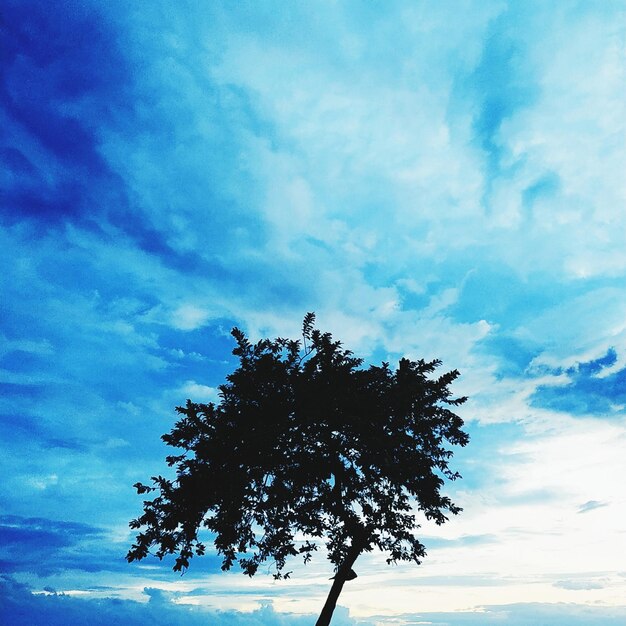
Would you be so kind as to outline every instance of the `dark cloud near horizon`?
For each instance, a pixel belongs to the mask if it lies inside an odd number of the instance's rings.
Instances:
[[[46,577],[68,571],[96,572],[105,571],[114,571],[129,572],[134,568],[125,562],[123,546],[113,544],[104,529],[82,523],[40,518],[30,518],[13,515],[0,516],[0,569],[7,573],[26,573],[35,574],[40,577]]]
[[[148,623],[157,626],[204,626],[208,623],[217,626],[308,626],[315,617],[311,615],[300,615],[276,612],[269,603],[249,613],[231,611],[218,611],[170,602],[173,595],[156,588],[145,588],[144,593],[149,596],[149,602],[144,603],[116,598],[92,599],[78,598],[54,592],[35,594],[26,586],[7,576],[0,576],[0,616],[13,626],[70,626],[88,624],[92,626],[109,626],[113,624],[123,624],[127,626],[143,626]],[[346,609],[338,606],[332,625],[341,626],[373,626],[368,622],[358,622],[350,618]]]
[[[68,571],[78,571],[87,573],[104,572],[115,572],[134,576],[143,569],[141,564],[129,563],[124,558],[131,543],[119,543],[112,540],[106,529],[83,523],[13,515],[1,515],[0,520],[0,570],[6,573],[30,573],[42,578]],[[171,579],[174,557],[161,559],[150,558],[151,574],[155,579]],[[220,571],[221,559],[210,551],[194,568],[195,572],[215,573]],[[86,584],[86,589],[93,589],[92,585]]]
[[[87,624],[94,626],[109,626],[114,623],[129,626],[143,626],[148,623],[158,626],[203,626],[208,623],[214,626],[306,626],[316,619],[314,615],[279,613],[269,603],[249,613],[233,611],[217,611],[171,602],[179,596],[157,588],[145,588],[144,593],[150,600],[144,603],[116,598],[88,599],[65,595],[49,589],[47,593],[33,594],[30,588],[3,574],[0,578],[0,615],[13,626],[68,626]],[[483,606],[479,611],[427,612],[396,615],[392,623],[429,623],[435,626],[482,626],[486,623],[497,625],[522,626],[537,624],[544,626],[622,626],[626,617],[626,607],[605,607],[558,603],[551,604],[531,603]],[[388,616],[372,617],[365,621],[351,618],[347,609],[338,606],[332,622],[338,626],[370,626],[374,623],[381,623]]]
[[[105,568],[94,555],[92,550],[85,550],[86,545],[95,539],[104,542],[104,530],[82,523],[52,520],[43,518],[29,518],[13,515],[2,515],[0,519],[0,563],[2,570],[9,573],[16,572],[31,572],[43,577],[69,569],[75,569],[94,572]]]

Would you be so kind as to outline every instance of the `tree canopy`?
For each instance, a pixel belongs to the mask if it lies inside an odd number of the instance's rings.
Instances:
[[[232,332],[239,365],[219,388],[220,402],[203,404],[190,401],[176,409],[181,416],[170,433],[161,438],[179,452],[165,459],[176,470],[176,478],[153,477],[151,485],[135,484],[138,494],[154,493],[153,499],[144,501],[144,513],[130,524],[139,533],[126,558],[130,561],[143,559],[154,546],[156,557],[175,556],[174,570],[185,570],[194,555],[203,555],[206,549],[198,533],[208,530],[225,571],[237,563],[246,575],[253,576],[262,563],[269,562],[277,579],[290,574],[284,568],[289,557],[300,555],[306,563],[322,542],[337,573],[320,624],[327,624],[343,584],[356,576],[351,568],[359,554],[377,549],[387,554],[387,562],[410,561],[420,563],[426,552],[416,533],[418,511],[438,524],[462,510],[440,491],[445,479],[460,478],[449,466],[453,445],[465,446],[469,439],[460,417],[451,410],[467,399],[452,396],[449,387],[459,374],[456,370],[435,376],[440,361],[400,359],[396,370],[387,363],[367,367],[338,341],[314,327],[315,316],[311,312],[304,317],[302,341],[280,338],[253,343],[236,327]]]

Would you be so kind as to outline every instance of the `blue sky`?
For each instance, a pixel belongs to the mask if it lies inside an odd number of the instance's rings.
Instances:
[[[78,2],[48,3],[4,0],[0,25],[4,49],[0,72],[0,470],[4,478],[0,496],[0,609],[16,623],[84,623],[85,613],[104,623],[205,623],[247,625],[308,623],[326,596],[330,567],[321,555],[287,582],[223,573],[210,553],[181,577],[155,561],[129,565],[123,559],[133,536],[127,526],[142,506],[131,485],[163,470],[166,451],[159,438],[173,426],[176,404],[209,400],[234,364],[229,329],[236,324],[254,337],[298,334],[304,312],[316,311],[318,323],[371,363],[408,357],[439,358],[463,373],[454,390],[471,398],[461,409],[473,441],[455,457],[463,478],[448,489],[465,512],[441,528],[422,527],[428,556],[420,567],[387,567],[381,554],[359,560],[359,578],[343,591],[338,625],[438,624],[615,624],[625,622],[626,372],[625,5],[623,0],[596,2],[485,1],[415,2]]]

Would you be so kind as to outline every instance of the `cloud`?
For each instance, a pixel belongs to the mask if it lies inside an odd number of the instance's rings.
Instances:
[[[103,539],[103,530],[85,524],[37,518],[26,518],[10,515],[0,516],[0,534],[2,538],[1,560],[4,572],[34,572],[41,576],[49,575],[55,572],[72,567],[92,571],[98,568],[98,563],[91,561],[91,555],[87,558],[75,549],[81,544],[85,544],[94,539]]]
[[[486,535],[466,535],[452,539],[447,539],[438,537],[423,536],[419,539],[423,542],[427,549],[442,549],[463,546],[474,546],[492,543],[497,540],[497,536],[485,534]]]
[[[590,500],[579,506],[578,513],[584,513],[603,507],[610,505],[608,502],[602,502],[594,500]]]
[[[210,316],[209,312],[193,305],[182,305],[173,312],[173,324],[175,328],[182,330],[193,330],[202,326],[206,323]]]
[[[216,626],[304,626],[311,623],[315,616],[277,613],[269,603],[249,613],[230,611],[213,611],[174,602],[176,596],[154,588],[147,588],[143,591],[151,599],[146,603],[110,598],[93,600],[52,592],[34,594],[25,586],[6,576],[1,576],[0,581],[0,608],[2,616],[14,626],[24,626],[32,624],[45,624],[49,626],[64,626],[89,623],[95,626],[108,626],[112,624],[124,624],[130,626],[138,626],[148,623],[158,626],[198,626],[210,623]],[[346,609],[338,607],[332,623],[341,626],[356,626],[357,622],[350,618]],[[358,622],[362,626],[373,626],[368,622]]]
[[[182,388],[180,389],[181,395],[191,399],[195,402],[215,402],[219,400],[218,394],[218,390],[215,388],[200,384],[199,384],[192,380],[186,381]]]
[[[573,580],[561,580],[554,583],[556,587],[558,587],[569,590],[579,591],[586,590],[601,589],[606,586],[606,581],[592,580],[579,580],[575,579]]]
[[[132,626],[150,623],[156,626],[192,626],[209,623],[218,626],[303,626],[310,623],[316,616],[276,612],[269,603],[248,613],[232,611],[214,611],[175,602],[173,596],[158,589],[145,589],[144,593],[150,597],[149,603],[109,598],[94,600],[57,593],[52,590],[34,595],[28,588],[5,575],[0,580],[0,611],[15,626],[43,623],[54,626],[90,623],[96,626],[122,623]],[[371,626],[375,623],[379,626],[405,625],[426,623],[435,626],[478,626],[486,623],[519,626],[539,623],[546,626],[620,626],[626,616],[626,607],[594,607],[577,604],[564,604],[518,603],[520,604],[488,605],[465,611],[447,612],[426,612],[406,614],[373,616],[367,620],[351,618],[345,608],[337,607],[333,620],[338,626]]]
[[[53,13],[37,4],[9,1],[3,8],[3,40],[5,44],[5,64],[0,89],[0,99],[5,131],[4,159],[7,166],[3,207],[4,218],[14,223],[24,218],[51,225],[67,220],[90,219],[104,197],[115,200],[118,180],[99,152],[98,126],[124,107],[123,95],[128,85],[128,67],[117,45],[114,27],[105,13],[75,2],[65,2]]]
[[[485,624],[503,624],[515,626],[527,626],[531,624],[540,624],[544,626],[619,626],[626,616],[626,607],[591,607],[580,604],[573,604],[556,603],[552,604],[532,603],[519,603],[520,604],[485,605],[468,611],[448,612],[428,612],[400,615],[391,624],[413,625],[425,623],[434,626],[481,626]]]
[[[133,586],[133,579],[141,577],[146,568],[150,571],[153,580],[167,580],[172,578],[173,558],[151,559],[142,564],[130,564],[124,559],[131,543],[130,531],[112,527],[97,527],[82,523],[44,518],[29,518],[13,515],[0,516],[0,561],[4,572],[21,576],[33,575],[37,581],[51,580],[56,588],[74,589],[81,593],[93,591],[96,582],[111,582],[111,573],[114,573],[116,585],[102,587],[120,590]],[[221,560],[210,550],[201,562],[203,575],[219,572]]]
[[[520,110],[531,105],[536,97],[538,89],[525,57],[524,42],[515,38],[511,23],[524,18],[524,11],[511,7],[491,22],[485,38],[481,58],[473,73],[466,79],[469,87],[478,103],[478,111],[473,122],[473,126],[479,146],[486,153],[487,169],[486,194],[485,200],[489,211],[493,209],[491,205],[491,191],[492,179],[507,173],[503,172],[507,146],[500,133],[503,122],[513,116]]]
[[[617,362],[617,355],[615,349],[611,348],[602,357],[585,362],[581,362],[563,371],[564,384],[539,386],[530,399],[531,403],[535,406],[557,410],[572,414],[592,414],[605,416],[623,413],[626,406],[626,368],[615,371],[607,375],[602,375],[603,370],[612,366]]]

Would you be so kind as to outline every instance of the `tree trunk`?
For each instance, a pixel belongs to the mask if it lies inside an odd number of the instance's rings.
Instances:
[[[337,601],[354,563],[361,552],[361,548],[356,546],[352,546],[349,551],[346,560],[338,570],[330,590],[329,594],[315,626],[329,626]]]

